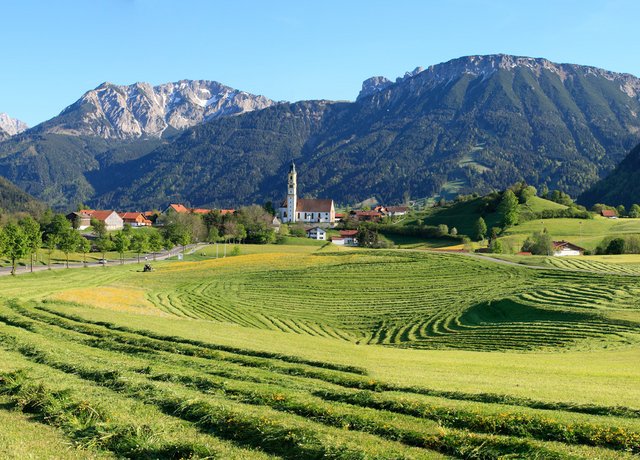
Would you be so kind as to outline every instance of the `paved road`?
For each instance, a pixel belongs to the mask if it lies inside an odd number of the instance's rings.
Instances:
[[[156,254],[156,261],[164,260],[177,255],[183,252],[182,247],[177,247],[168,251],[164,250]],[[97,262],[90,262],[86,264],[75,262],[69,264],[69,268],[98,267],[104,267],[104,265]],[[189,245],[185,247],[185,253],[190,254],[207,245],[201,243]],[[154,263],[154,253],[140,255],[140,264],[149,263]],[[16,275],[32,272],[28,263],[25,267],[20,266],[16,267]],[[66,269],[66,264],[55,263],[50,266],[51,270]],[[50,268],[45,265],[34,265],[33,272],[48,270]],[[0,276],[11,274],[11,267],[2,267],[0,270]],[[133,264],[138,263],[138,257],[124,259],[124,264]],[[120,265],[120,260],[109,260],[106,266],[115,266]],[[148,259],[145,262],[145,256]]]

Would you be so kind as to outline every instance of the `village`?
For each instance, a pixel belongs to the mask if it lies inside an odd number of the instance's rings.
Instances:
[[[376,204],[372,207],[364,206],[360,209],[345,209],[338,213],[333,199],[298,198],[298,177],[295,165],[292,161],[286,179],[286,198],[280,202],[280,206],[272,210],[266,226],[276,234],[287,234],[295,228],[295,236],[307,238],[313,240],[330,242],[337,246],[359,247],[358,228],[362,225],[386,223],[399,224],[412,212],[410,204],[389,206]],[[200,216],[204,218],[223,219],[227,216],[235,216],[237,209],[219,209],[187,206],[181,203],[172,203],[162,210],[148,211],[124,211],[83,209],[67,214],[66,219],[72,224],[73,228],[81,232],[92,227],[92,222],[100,222],[105,231],[118,231],[126,228],[164,227],[167,216]],[[586,249],[572,242],[563,239],[552,241],[545,255],[560,257],[585,255]],[[602,209],[598,212],[602,218],[618,219],[617,210]],[[474,252],[491,253],[491,237],[486,247],[473,248]],[[521,250],[514,253],[520,256],[528,256],[533,255],[531,251]],[[469,253],[469,249],[456,249],[454,244],[451,250]],[[287,225],[286,232],[282,231],[283,225]],[[84,235],[91,238],[91,234]]]

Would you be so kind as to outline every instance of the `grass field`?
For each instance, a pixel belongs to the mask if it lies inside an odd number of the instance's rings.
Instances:
[[[241,246],[239,256],[215,259],[215,247],[210,246],[180,261],[157,262],[153,273],[141,273],[133,266],[53,271],[0,279],[0,423],[12,425],[0,434],[0,455],[11,458],[351,458],[634,458],[640,451],[640,289],[633,259],[616,265],[604,258],[588,260],[589,266],[551,266],[545,270],[502,264],[466,256],[405,251],[369,251],[328,246],[277,245]]]
[[[540,231],[545,227],[554,240],[566,240],[583,247],[592,250],[607,236],[621,236],[631,234],[640,234],[640,219],[625,218],[621,219],[611,219],[595,216],[594,219],[552,219],[531,221],[509,228],[502,239],[505,244],[519,249],[523,241],[534,232]]]

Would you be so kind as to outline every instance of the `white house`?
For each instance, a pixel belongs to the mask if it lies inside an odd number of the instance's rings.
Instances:
[[[553,241],[554,250],[553,255],[556,256],[579,256],[584,254],[584,249],[578,246],[563,240],[561,241]]]
[[[301,199],[297,197],[297,173],[293,161],[288,174],[288,182],[287,197],[279,209],[279,215],[281,222],[286,223],[288,222],[293,223],[297,222],[308,223],[320,223],[333,224],[335,221],[335,209],[333,200],[329,199]]]
[[[118,213],[112,210],[82,210],[79,212],[89,215],[91,219],[96,219],[96,220],[104,222],[106,230],[110,231],[115,230],[120,230],[124,228],[124,222],[122,218]]]
[[[326,241],[327,237],[326,238],[327,233],[323,228],[319,227],[315,227],[308,229],[306,232],[308,238],[316,240],[321,240]]]

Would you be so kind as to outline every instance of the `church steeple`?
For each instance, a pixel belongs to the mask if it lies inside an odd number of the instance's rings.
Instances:
[[[292,161],[288,176],[287,208],[287,220],[290,222],[296,222],[297,218],[297,173],[295,167],[295,163]]]

